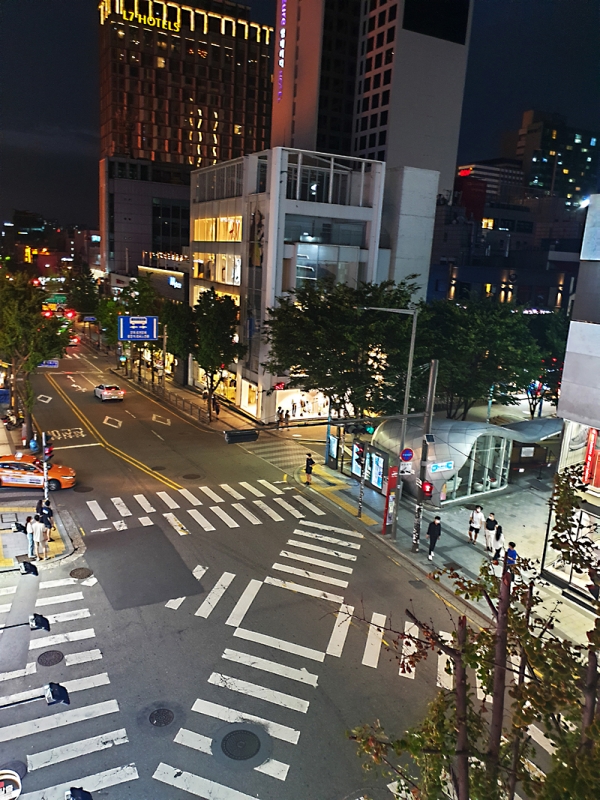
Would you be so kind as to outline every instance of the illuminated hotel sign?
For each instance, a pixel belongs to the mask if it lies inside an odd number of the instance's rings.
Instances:
[[[287,0],[281,0],[281,11],[279,25],[279,38],[278,67],[277,96],[278,103],[281,99],[283,94],[283,71],[285,64],[286,30],[287,8]]]

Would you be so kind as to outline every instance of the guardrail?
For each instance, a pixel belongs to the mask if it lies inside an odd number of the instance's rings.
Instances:
[[[204,422],[209,422],[208,413],[206,409],[180,395],[175,392],[168,389],[143,377],[136,376],[128,379],[134,384],[142,385],[148,391],[170,404],[181,410],[186,414],[199,421]],[[121,372],[113,370],[114,373],[125,377]]]

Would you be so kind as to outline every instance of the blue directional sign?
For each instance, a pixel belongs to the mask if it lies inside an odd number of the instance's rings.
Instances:
[[[158,316],[118,316],[118,339],[121,341],[149,341],[158,339]]]
[[[96,317],[94,316],[84,316],[83,318],[83,322],[96,322]]]
[[[43,368],[58,368],[59,366],[59,361],[57,360],[46,360],[48,361],[43,361],[39,366]]]
[[[449,471],[454,469],[454,461],[448,461],[446,462],[437,463],[431,464],[430,468],[432,473],[444,471]]]

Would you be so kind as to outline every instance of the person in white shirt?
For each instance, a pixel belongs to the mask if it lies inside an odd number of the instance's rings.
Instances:
[[[469,521],[469,530],[468,532],[471,543],[476,543],[478,535],[482,526],[485,522],[485,518],[482,511],[482,507],[478,505],[471,514]]]
[[[33,536],[36,547],[36,551],[38,560],[42,560],[48,557],[48,547],[47,530],[45,525],[40,519],[40,517],[37,513],[32,524]]]

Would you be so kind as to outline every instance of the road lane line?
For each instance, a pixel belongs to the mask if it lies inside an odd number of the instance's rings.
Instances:
[[[6,681],[27,676],[35,673],[37,667],[36,662],[29,662],[25,668],[9,672],[0,673],[0,682]]]
[[[154,513],[155,509],[145,496],[142,494],[137,494],[133,496],[134,498],[146,513]]]
[[[209,508],[214,513],[223,521],[224,521],[229,528],[236,528],[240,527],[238,523],[229,515],[222,509],[218,506],[214,506]]]
[[[194,615],[204,618],[208,618],[221,598],[235,578],[235,573],[224,572],[219,580],[212,589]]]
[[[57,451],[67,449],[77,449],[87,447],[103,446],[100,442],[94,442],[92,443],[84,443],[75,445],[61,446],[54,447],[53,449]]]
[[[300,736],[300,732],[282,724],[273,722],[251,714],[247,714],[225,706],[200,699],[197,699],[192,706],[193,711],[227,722],[234,723],[238,723],[249,722],[258,724],[266,728],[268,733],[275,738],[294,744],[298,742]]]
[[[408,663],[409,658],[416,652],[416,645],[412,638],[404,638],[402,642],[399,672],[399,676],[410,679],[414,679],[416,673],[414,665]],[[419,632],[418,626],[411,622],[405,621],[404,632],[406,636],[411,637],[418,638]]]
[[[356,531],[349,529],[345,529],[333,526],[326,525],[321,523],[315,522],[308,520],[304,520],[301,524],[306,526],[347,535],[356,538],[363,539],[364,535]]]
[[[197,487],[206,494],[209,498],[213,500],[213,502],[220,503],[224,502],[223,498],[215,492],[210,488],[206,486]]]
[[[208,798],[208,800],[256,800],[252,796],[199,776],[161,762],[156,769],[152,777],[161,782],[201,798]]]
[[[156,493],[159,498],[166,504],[168,508],[173,509],[180,508],[180,505],[176,501],[172,499],[168,493],[163,491],[160,491]]]
[[[373,668],[377,668],[378,664],[383,636],[383,631],[386,621],[386,616],[375,612],[372,615],[369,626],[366,644],[362,660],[362,664]]]
[[[220,673],[213,672],[208,679],[208,683],[223,688],[277,705],[303,713],[307,713],[309,706],[309,702],[297,697],[256,684]]]
[[[304,518],[304,514],[294,507],[284,499],[278,497],[274,497],[273,501],[289,512],[293,516],[298,519]]]
[[[101,751],[117,745],[128,743],[127,729],[120,729],[103,734],[50,749],[27,756],[28,771],[33,771],[85,755]]]
[[[76,601],[85,599],[82,592],[74,592],[72,593],[55,596],[40,598],[35,602],[35,607],[38,608],[50,605],[58,604]]]
[[[264,493],[262,492],[251,484],[247,482],[240,481],[239,484],[241,486],[252,494],[257,497],[265,497]]]
[[[190,534],[189,530],[185,527],[175,515],[169,512],[165,512],[163,515],[169,523],[181,536]]]
[[[111,500],[118,512],[124,517],[131,516],[132,512],[128,508],[120,497],[115,497],[110,499]]]
[[[449,657],[443,653],[438,654],[437,671],[437,675],[436,682],[437,686],[445,689],[452,690],[454,685],[453,675],[446,672],[447,661],[450,661]],[[452,644],[452,635],[447,632],[440,631],[439,634],[440,639],[448,644]]]
[[[142,526],[146,527],[151,526],[154,524],[151,518],[147,516],[141,516],[143,517],[139,517],[139,521]]]
[[[81,778],[73,779],[66,783],[30,793],[21,796],[21,800],[64,800],[65,794],[74,783],[80,784],[88,791],[92,793],[139,778],[139,775],[134,763],[108,770]]]
[[[172,599],[165,603],[165,607],[173,610],[177,610],[181,605],[186,598],[186,596]]]
[[[224,659],[256,669],[281,676],[316,688],[318,683],[318,676],[309,672],[304,668],[301,669],[289,667],[273,661],[239,651],[226,648],[222,655]]]
[[[34,650],[48,647],[68,642],[81,641],[86,639],[95,638],[95,632],[93,628],[88,629],[38,638],[30,641],[29,650]]]
[[[355,607],[342,603],[338,612],[326,651],[327,654],[336,657],[341,657],[348,633]]]
[[[106,520],[107,516],[102,509],[97,501],[93,500],[94,501],[86,501],[89,508],[96,520],[99,521]]]
[[[298,593],[304,594],[339,604],[343,603],[344,597],[329,593],[322,590],[289,581],[276,578],[266,577],[264,583],[279,587]]]
[[[328,555],[336,557],[340,559],[351,561],[357,561],[357,556],[339,551],[307,543],[292,539],[288,539],[286,544],[294,546],[303,549]]]
[[[262,524],[262,521],[254,515],[240,503],[233,503],[232,506],[234,508],[248,520],[254,525],[258,525]]]
[[[225,623],[227,625],[239,627],[262,585],[262,581],[254,579],[250,580]]]
[[[245,496],[240,493],[235,489],[228,484],[224,483],[225,484],[220,484],[220,487],[229,494],[236,500],[245,500]]]
[[[204,531],[213,531],[217,529],[199,512],[195,509],[189,509],[188,514],[202,527]]]
[[[290,559],[295,560],[335,571],[341,572],[352,575],[353,569],[349,567],[335,563],[288,551],[283,550],[278,554],[281,556]]]
[[[260,478],[257,482],[266,488],[270,490],[273,494],[278,495],[282,495],[283,491],[266,480]]]
[[[194,506],[202,505],[202,503],[193,493],[186,489],[179,489],[178,492]]]
[[[102,659],[102,653],[98,648],[86,651],[82,651],[75,653],[65,655],[65,664],[68,666],[76,665]]]
[[[37,733],[46,731],[113,713],[119,712],[119,707],[117,701],[113,699],[108,701],[71,709],[67,711],[55,713],[45,717],[39,717],[30,721],[22,722],[0,728],[0,742],[7,742]]]
[[[303,536],[312,539],[342,546],[352,549],[360,550],[361,545],[353,542],[349,542],[333,537],[322,534],[314,533],[295,528],[293,534]]]
[[[325,583],[347,589],[348,581],[335,578],[329,576],[290,566],[276,562],[272,566],[273,569],[302,577],[316,581]]]
[[[254,504],[275,521],[283,521],[283,517],[273,510],[264,502],[259,500],[254,500]]]
[[[323,511],[303,496],[299,494],[292,494],[291,497],[299,502],[318,516],[324,516],[325,512]]]
[[[274,637],[238,627],[234,631],[234,636],[242,639],[260,644],[278,650],[319,662],[323,662],[325,658],[325,653],[291,642]]]

